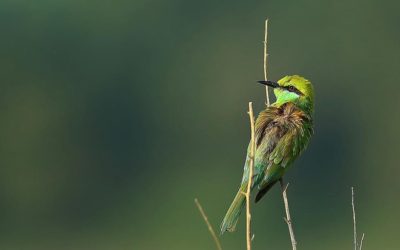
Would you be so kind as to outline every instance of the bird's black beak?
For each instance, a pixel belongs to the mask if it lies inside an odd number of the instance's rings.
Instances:
[[[275,82],[271,81],[258,81],[258,83],[269,86],[270,87],[274,88],[279,87],[279,84]]]

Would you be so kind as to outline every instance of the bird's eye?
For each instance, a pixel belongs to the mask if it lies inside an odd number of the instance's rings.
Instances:
[[[289,85],[288,90],[292,92],[295,91],[295,87],[294,86],[290,86]]]

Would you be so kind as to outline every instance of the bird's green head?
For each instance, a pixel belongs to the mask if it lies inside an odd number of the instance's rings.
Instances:
[[[273,88],[276,99],[275,105],[279,106],[283,104],[288,102],[292,102],[301,108],[308,111],[313,112],[314,93],[313,88],[311,82],[304,78],[298,75],[294,75],[290,76],[286,76],[281,79],[277,82],[269,81],[260,81],[258,82]]]

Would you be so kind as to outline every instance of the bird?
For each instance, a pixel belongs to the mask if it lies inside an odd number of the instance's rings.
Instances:
[[[299,155],[306,149],[313,134],[314,91],[313,86],[310,81],[299,75],[288,75],[276,82],[272,81],[257,81],[272,88],[277,100],[259,113],[255,123],[255,137],[256,147],[254,155],[254,163],[251,190],[254,190],[257,186],[258,192],[255,199],[256,203],[281,179]],[[248,187],[251,140],[247,149],[247,156],[245,161],[243,175],[240,187],[223,220],[220,227],[221,235],[226,231],[233,232],[235,228],[246,201],[245,193]]]

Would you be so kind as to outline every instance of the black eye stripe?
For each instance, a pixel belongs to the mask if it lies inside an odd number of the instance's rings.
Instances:
[[[293,92],[299,95],[303,95],[304,94],[295,87],[291,85],[288,86],[284,87],[285,89],[291,92]]]

